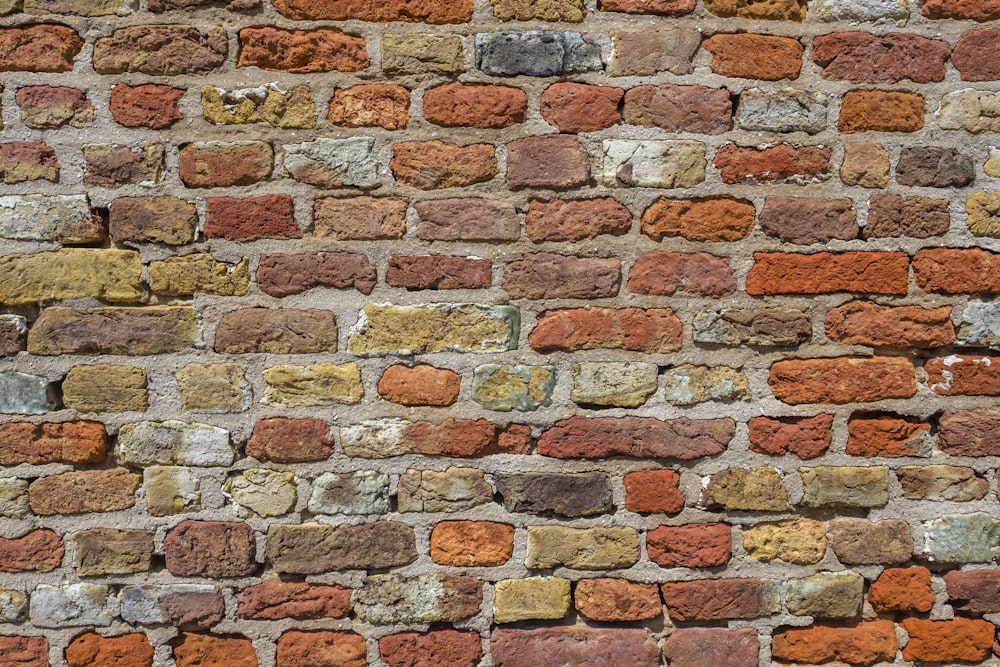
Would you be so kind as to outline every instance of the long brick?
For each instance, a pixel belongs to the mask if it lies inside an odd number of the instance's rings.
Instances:
[[[60,463],[80,464],[101,462],[105,460],[110,442],[103,423],[92,421],[70,421],[72,422],[33,424],[26,422],[13,422],[0,425],[0,465]]]
[[[147,355],[179,352],[194,346],[198,335],[197,316],[192,308],[181,306],[138,308],[70,308],[54,307],[46,308],[35,322],[28,334],[28,351],[33,354],[46,355],[78,354]]]
[[[540,435],[537,445],[537,453],[557,458],[573,458],[596,459],[612,456],[689,459],[722,453],[735,434],[735,423],[729,419],[694,420],[683,418],[663,421],[655,418],[637,417],[612,418],[608,417],[588,418],[579,415],[558,421]]]
[[[645,254],[636,261],[629,272],[627,290],[632,293],[665,296],[671,296],[678,292],[693,295],[719,298],[732,295],[736,290],[735,278],[727,260],[707,253],[682,253],[657,251]]]
[[[569,352],[590,349],[621,349],[638,352],[655,353],[673,352],[681,348],[683,337],[682,325],[672,310],[628,308],[620,309],[598,308],[544,311],[538,314],[538,324],[529,336],[529,343],[533,349],[543,352],[559,350]]]
[[[312,30],[288,30],[269,27],[245,28],[238,32],[241,46],[237,67],[255,67],[268,71],[286,71],[292,73],[311,73],[335,71],[354,72],[366,69],[370,62],[364,39],[333,28],[319,28]]]
[[[915,280],[920,289],[926,292],[948,294],[979,293],[1000,293],[1000,256],[986,249],[974,248],[926,248],[917,251],[913,258],[913,268]]]
[[[566,667],[584,667],[588,665],[613,664],[617,667],[654,667],[659,664],[659,650],[654,639],[642,629],[568,627],[527,630],[501,628],[494,630],[489,646],[495,667],[536,667],[547,664],[557,664]]]
[[[895,659],[898,645],[893,621],[880,619],[843,626],[833,626],[815,625],[803,628],[793,628],[778,630],[772,640],[772,655],[776,660],[795,663],[818,664],[836,661],[862,665],[883,661],[891,661]]]
[[[453,2],[442,2],[438,0],[382,0],[376,3],[367,2],[363,0],[346,0],[341,2],[329,3],[313,0],[277,0],[274,4],[276,10],[288,19],[300,21],[305,20],[319,20],[334,21],[357,20],[382,23],[394,21],[419,22],[434,24],[453,24],[467,22],[472,18],[473,0],[457,0]]]
[[[909,258],[904,252],[825,252],[803,254],[764,252],[754,253],[754,264],[747,278],[746,290],[748,294],[759,296],[773,294],[821,294],[841,292],[852,292],[882,294],[906,294],[909,272]]]
[[[788,404],[821,403],[839,404],[872,402],[896,398],[909,398],[916,393],[915,369],[908,359],[896,357],[877,357],[868,359],[840,358],[818,359],[793,359],[778,361],[772,364],[768,382],[776,398]]]
[[[135,493],[141,482],[140,475],[129,472],[125,467],[106,470],[101,470],[70,472],[42,477],[34,481],[29,487],[29,502],[34,513],[39,515],[74,514],[96,512],[109,512],[131,508],[135,503]]]
[[[51,24],[37,24],[17,27],[8,27],[0,28],[0,71],[57,72],[68,72],[74,69],[74,61],[84,44],[83,40],[75,30],[66,26]]]

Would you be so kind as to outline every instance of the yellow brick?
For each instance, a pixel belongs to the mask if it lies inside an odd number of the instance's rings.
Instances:
[[[62,382],[63,401],[66,407],[85,412],[111,412],[144,411],[148,408],[147,378],[144,370],[136,367],[101,364],[74,366]]]
[[[141,300],[146,295],[141,279],[142,263],[138,252],[127,250],[89,249],[67,249],[29,254],[13,254],[0,258],[0,304],[21,305],[62,299],[95,298],[113,302],[132,302]]]
[[[347,404],[359,403],[364,394],[359,365],[353,362],[339,365],[324,363],[307,366],[279,365],[267,369],[262,373],[267,386],[265,390],[264,403],[282,407],[295,407],[318,406],[340,403]]]

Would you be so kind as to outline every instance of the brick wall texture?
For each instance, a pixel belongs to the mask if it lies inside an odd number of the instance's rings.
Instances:
[[[1000,501],[1000,0],[231,0],[0,0],[0,667],[764,667],[768,665],[1000,664]]]

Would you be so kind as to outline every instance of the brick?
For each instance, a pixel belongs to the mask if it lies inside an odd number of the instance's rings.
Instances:
[[[869,90],[855,90],[846,92],[842,99],[838,128],[841,133],[876,132],[916,132],[924,127],[924,97],[915,93]]]
[[[374,470],[359,470],[351,473],[325,473],[313,480],[313,488],[308,507],[311,512],[318,514],[386,514],[389,510],[389,476]],[[290,506],[294,507],[294,498]]]
[[[618,109],[625,91],[619,88],[568,82],[559,82],[548,87],[542,94],[540,104],[540,111],[545,121],[562,132],[593,132],[613,126],[621,120],[621,114]]]
[[[658,587],[654,584],[636,583],[620,579],[584,579],[577,582],[574,594],[574,606],[585,617],[592,620],[604,622],[636,621],[659,618],[662,614],[662,607]]]
[[[924,522],[925,539],[923,553],[928,560],[944,563],[969,563],[992,562],[1000,549],[998,538],[998,521],[992,516],[983,512],[976,512],[969,514],[952,514]]]
[[[338,585],[313,584],[304,582],[287,582],[272,578],[259,584],[244,588],[237,593],[237,605],[236,616],[241,619],[258,620],[279,620],[289,618],[298,620],[336,618],[345,618],[351,611],[351,589]]]
[[[166,295],[187,296],[204,293],[225,296],[244,296],[248,294],[250,277],[248,258],[243,258],[234,267],[218,261],[208,253],[197,253],[178,257],[169,257],[163,260],[149,262],[148,269],[150,291],[156,294]]]
[[[800,517],[795,519],[771,522],[763,522],[743,528],[743,548],[750,559],[763,562],[778,560],[797,565],[809,565],[817,563],[825,557],[827,548],[826,528],[821,521]]]
[[[963,572],[959,570],[948,572],[943,577],[947,590],[949,602],[955,610],[977,614],[994,613],[1000,609],[1000,572],[996,569]]]
[[[87,632],[74,638],[67,647],[65,653],[67,663],[72,667],[152,667],[154,658],[154,649],[146,635],[142,633],[132,633],[110,637],[103,637],[93,632]]]
[[[722,134],[730,129],[733,107],[729,91],[725,89],[717,89],[699,85],[682,85],[663,84],[639,86],[629,89],[624,97],[623,119],[627,124],[661,128],[671,132],[684,132],[708,134]]]
[[[112,617],[108,606],[109,586],[101,584],[77,583],[67,585],[57,586],[42,584],[35,587],[30,599],[30,619],[35,626],[55,628],[88,626],[108,626],[112,624]]]
[[[28,487],[28,481],[12,477],[0,478],[0,516],[8,518],[25,519],[30,513],[30,508],[27,491]],[[6,616],[1,612],[0,616]]]
[[[525,566],[530,569],[551,569],[561,566],[575,569],[596,570],[629,568],[639,560],[640,541],[638,532],[634,528],[620,527],[572,528],[561,526],[527,526],[528,540]]]
[[[258,265],[256,280],[261,291],[269,295],[279,297],[300,293],[319,287],[342,289],[354,288],[363,294],[369,294],[375,286],[376,270],[365,255],[350,253],[321,253],[262,255]]]
[[[28,351],[32,354],[45,355],[78,354],[147,355],[182,351],[194,346],[198,330],[196,315],[191,307],[172,307],[118,308],[113,307],[93,308],[67,308],[53,307],[45,308],[28,333]]]
[[[10,142],[0,144],[0,181],[6,184],[13,184],[36,180],[47,180],[53,182],[59,181],[60,166],[54,150],[49,146],[41,142]]]
[[[288,30],[266,26],[258,28],[244,28],[239,31],[240,51],[237,67],[255,67],[267,71],[286,71],[292,73],[310,73],[335,71],[352,72],[365,70],[370,64],[364,39],[333,28],[319,28],[312,30]]]
[[[335,90],[329,105],[327,119],[330,124],[347,127],[381,127],[388,130],[406,129],[409,122],[410,92],[404,87],[393,84],[364,84],[345,88],[339,88]],[[383,49],[383,69],[385,69],[385,53]]]
[[[509,512],[570,517],[580,517],[608,513],[612,508],[611,488],[609,478],[602,473],[505,473],[496,473],[494,484],[505,510]]]
[[[111,88],[110,111],[115,122],[126,127],[143,127],[151,129],[165,129],[184,117],[179,108],[179,102],[185,93],[185,89],[166,85],[154,84],[145,84],[134,86],[119,84]]]
[[[741,129],[752,131],[789,133],[794,132],[804,132],[811,135],[824,131],[827,126],[827,98],[825,94],[788,89],[777,91],[765,91],[754,88],[741,92],[736,113],[736,125]]]
[[[556,378],[555,368],[551,366],[484,364],[475,368],[473,379],[472,399],[488,410],[508,412],[512,410],[531,411],[550,405]]]
[[[853,417],[848,420],[848,441],[846,447],[846,453],[851,456],[879,456],[888,457],[911,456],[930,456],[932,447],[929,424],[887,416],[869,418]]]
[[[884,565],[904,563],[912,558],[914,545],[909,526],[905,521],[890,519],[874,522],[858,518],[838,517],[829,522],[828,531],[834,553],[839,561],[846,565],[880,564]]]
[[[994,132],[1000,130],[1000,121],[993,110],[998,102],[998,95],[994,92],[969,89],[964,89],[945,94],[941,99],[940,106],[936,114],[938,124],[941,128],[951,130],[962,130],[976,134],[984,132]],[[990,169],[985,169],[989,175]]]
[[[36,129],[53,129],[67,125],[78,128],[84,128],[95,120],[95,108],[83,90],[70,87],[36,86],[26,86],[16,90],[15,101],[20,109],[21,119],[25,126]]]
[[[668,420],[640,417],[603,417],[591,418],[576,416],[560,420],[540,435],[537,445],[537,454],[559,458],[581,458],[596,459],[611,456],[625,456],[687,460],[722,453],[734,435],[735,425],[731,419],[692,420],[687,418]]]
[[[228,466],[233,463],[235,453],[230,441],[229,431],[210,425],[173,420],[161,421],[143,421],[121,425],[118,440],[118,455],[121,462],[135,466],[162,465],[188,465],[208,467]]]
[[[341,428],[340,434],[344,451],[347,455],[365,458],[383,458],[411,453],[437,456],[460,457],[477,457],[498,453],[525,454],[531,441],[530,430],[523,425],[509,424],[505,429],[483,419],[476,420],[451,418],[435,423],[424,421],[413,422],[396,419],[386,419],[366,422],[356,426]],[[477,486],[491,496],[492,491],[481,485]],[[425,471],[425,476],[431,477],[444,473],[432,473]],[[473,471],[476,477],[481,477],[481,471]]]
[[[158,183],[164,170],[164,152],[163,145],[157,142],[145,142],[132,147],[108,144],[98,144],[86,145],[82,147],[86,165],[84,184],[91,187],[115,188],[127,185],[142,185],[148,187]]]
[[[435,564],[462,567],[493,567],[502,565],[511,559],[514,546],[514,527],[507,524],[484,521],[443,521],[435,524],[430,537],[430,557]]]
[[[614,139],[601,142],[604,155],[603,175],[605,186],[616,187],[692,188],[705,181],[705,171],[707,164],[705,156],[706,145],[699,141],[683,140],[628,140]]]
[[[580,33],[536,30],[518,32],[477,33],[475,41],[476,66],[486,74],[494,76],[549,76],[603,70],[600,46],[584,38]]]
[[[886,506],[889,496],[889,472],[887,466],[855,467],[831,467],[799,468],[799,473],[803,486],[803,496],[799,504],[805,507],[828,507],[856,509]]]
[[[315,523],[296,525],[270,524],[267,533],[267,559],[276,573],[299,574],[312,574],[336,570],[365,569],[380,569],[405,565],[417,559],[413,529],[399,522],[380,521],[366,524],[332,526]]]
[[[950,45],[946,42],[906,33],[891,33],[883,35],[873,35],[866,32],[845,32],[816,36],[813,41],[813,61],[823,69],[822,77],[826,79],[845,80],[855,83],[895,83],[906,78],[920,84],[944,80],[945,72],[944,64],[950,55]]]
[[[382,70],[387,74],[422,74],[426,73],[449,74],[456,74],[464,71],[464,58],[461,38],[457,35],[413,34],[383,34],[382,39]]]
[[[867,224],[862,230],[862,238],[894,237],[905,236],[917,238],[927,238],[947,233],[950,226],[950,215],[947,201],[942,199],[933,199],[921,196],[903,197],[899,195],[873,195],[869,202],[869,212]]]
[[[200,480],[195,476],[190,469],[181,467],[152,465],[143,469],[143,486],[146,497],[147,510],[151,516],[166,516],[201,510]]]
[[[270,144],[260,141],[238,141],[230,142],[208,141],[183,145],[180,149],[179,174],[185,186],[195,188],[229,187],[240,185],[249,185],[266,179],[271,173],[274,155]]]
[[[476,616],[481,610],[483,599],[482,581],[468,576],[452,576],[441,574],[428,574],[411,577],[390,574],[370,575],[365,584],[355,595],[355,612],[360,620],[376,625],[403,623],[454,622]]]
[[[973,193],[966,198],[966,209],[967,215],[966,224],[973,235],[978,236],[997,237],[1000,233],[1000,198],[993,193]]]
[[[907,146],[902,148],[896,168],[896,179],[899,184],[909,186],[946,188],[951,187],[962,187],[972,182],[975,177],[975,169],[970,158],[952,148],[940,148],[924,146]]]
[[[619,309],[597,308],[542,311],[538,316],[538,324],[529,336],[529,343],[534,350],[542,352],[558,350],[569,352],[588,349],[619,349],[651,353],[666,353],[680,349],[683,336],[681,323],[670,309],[649,309],[629,308]]]
[[[0,652],[10,667],[49,667],[49,646],[48,641],[45,637],[35,636],[0,636]]]
[[[732,532],[728,525],[720,523],[706,523],[702,524],[686,524],[678,526],[660,526],[647,532],[647,551],[651,561],[662,567],[687,567],[691,568],[724,566],[730,561],[732,549]]]
[[[623,479],[625,491],[625,506],[628,511],[640,513],[676,513],[681,511],[685,504],[685,499],[679,488],[680,475],[672,470],[645,470],[627,473]]]
[[[740,146],[733,144],[726,144],[717,149],[713,164],[720,170],[723,182],[733,184],[791,183],[800,185],[827,180],[830,176],[830,166],[831,148],[819,146],[793,146],[789,144],[780,144],[763,148]]]
[[[354,187],[368,189],[379,187],[381,169],[374,153],[375,141],[373,137],[356,137],[335,139],[320,137],[311,142],[284,145],[285,169],[295,180],[322,188]]]
[[[969,0],[957,0],[953,2],[946,2],[942,0],[918,0],[919,9],[924,16],[933,19],[953,19],[962,20],[969,19],[980,22],[995,20],[1000,18],[1000,5],[994,0],[975,1]]]
[[[266,385],[262,403],[284,408],[322,406],[337,404],[355,404],[360,402],[364,394],[359,367],[354,361],[342,364],[320,363],[303,366],[280,364],[265,369],[262,374]]]
[[[569,200],[558,199],[550,201],[535,199],[530,200],[525,220],[525,233],[533,242],[550,241],[579,241],[595,238],[604,234],[619,236],[626,234],[631,226],[632,220],[631,212],[623,204],[612,198],[604,198]]]
[[[135,530],[120,530],[105,528],[94,528],[75,532],[72,536],[75,545],[74,566],[78,576],[102,576],[112,574],[128,574],[140,572],[148,572],[151,568],[154,545],[154,535],[153,531]]]
[[[908,398],[916,393],[915,371],[909,360],[893,357],[876,358],[864,358],[792,359],[779,361],[772,364],[768,382],[775,397],[787,404],[820,403],[842,404],[871,402],[895,398]]]
[[[983,344],[994,346],[997,342],[997,337],[994,331],[997,327],[995,323],[997,319],[996,307],[990,302],[972,300],[968,302],[962,311],[958,336],[959,343],[965,345]]]
[[[388,635],[379,639],[379,651],[383,662],[390,667],[435,667],[439,665],[448,665],[452,667],[476,667],[480,662],[482,655],[481,639],[477,633],[470,631],[460,631],[452,629],[440,629],[422,633],[410,632]]]
[[[809,254],[754,252],[754,264],[747,278],[747,293],[753,295],[780,294],[818,294],[842,292],[855,292],[879,294],[906,294],[907,288],[909,263],[907,254],[900,252],[860,252],[839,253],[821,252]]]
[[[668,614],[673,621],[699,621],[755,618],[769,615],[777,610],[777,593],[774,583],[755,579],[716,579],[666,583],[661,585],[661,590]]]
[[[119,74],[136,72],[149,75],[168,76],[209,72],[222,65],[228,55],[228,40],[225,30],[218,26],[203,31],[191,25],[136,25],[115,30],[110,36],[97,39],[94,46],[93,62],[95,70],[101,74]]]
[[[392,255],[389,259],[389,265],[385,278],[386,284],[393,287],[401,287],[410,290],[441,289],[481,289],[490,287],[492,274],[492,265],[491,260],[467,257]]]
[[[74,464],[98,463],[105,460],[110,444],[108,436],[102,423],[93,421],[69,421],[71,422],[33,424],[26,422],[11,422],[0,425],[0,465],[14,465],[25,463],[36,465],[56,462]]]
[[[714,15],[727,18],[732,17],[757,20],[774,20],[801,21],[805,20],[807,11],[805,0],[706,0],[705,5],[707,10]]]
[[[242,412],[249,408],[253,400],[253,393],[241,367],[235,364],[188,364],[175,373],[178,389],[181,399],[181,409],[187,412],[210,413],[218,414]]]
[[[294,220],[294,209],[292,198],[288,195],[278,194],[239,199],[226,197],[208,198],[206,202],[206,220],[204,230],[205,238],[219,238],[243,242],[269,238],[287,239],[292,238],[301,238],[302,234],[301,230]]]
[[[164,543],[166,567],[174,576],[225,577],[238,577],[252,575],[257,569],[256,556],[256,543],[253,528],[242,522],[196,521],[189,520],[182,522],[167,533]]]
[[[657,251],[642,255],[631,268],[626,288],[628,292],[661,296],[671,296],[678,292],[691,295],[719,298],[732,295],[736,290],[735,278],[727,260],[707,253],[691,253],[661,252]]]
[[[586,9],[582,0],[491,0],[495,17],[502,21],[517,20],[522,21],[536,19],[555,22],[559,21],[574,22],[581,22],[586,15]]]
[[[580,405],[591,405],[625,407],[640,407],[657,391],[659,369],[655,364],[640,362],[582,362],[571,365],[573,384],[570,399]]]
[[[393,354],[414,354],[448,350],[481,353],[506,350],[516,346],[519,324],[518,311],[510,306],[487,307],[474,304],[436,304],[405,306],[381,306],[370,304],[364,307],[362,325],[355,328],[349,339],[348,348],[351,353],[366,356]]]
[[[692,12],[695,8],[695,0],[600,0],[599,7],[601,11],[630,13],[635,14],[652,14],[673,17],[678,17]]]
[[[0,238],[19,240],[58,241],[65,243],[91,243],[103,241],[107,235],[100,217],[91,211],[87,195],[46,195],[30,194],[0,196]]]
[[[424,94],[424,117],[430,123],[444,127],[468,127],[500,129],[524,122],[527,110],[527,95],[520,89],[507,86],[451,83],[428,89]]]
[[[753,664],[758,661],[760,648],[756,630],[749,628],[730,630],[719,628],[682,628],[674,631],[663,644],[663,653],[673,667],[694,667],[705,664],[710,664],[720,667],[739,667]]]
[[[794,80],[798,78],[802,65],[803,45],[793,38],[754,34],[733,34],[719,33],[708,38],[702,44],[702,48],[712,54],[711,70],[715,73],[724,76],[771,81],[786,79]]]
[[[332,667],[363,667],[367,664],[366,657],[366,648],[364,638],[352,632],[324,631],[306,631],[290,630],[283,633],[277,641],[277,667],[306,667],[312,665],[322,665]]]
[[[915,618],[905,618],[899,623],[909,635],[909,640],[903,648],[903,660],[938,662],[976,662],[984,660],[991,654],[995,633],[995,626],[990,622],[980,619],[955,618],[951,620],[927,620]]]
[[[8,314],[0,316],[0,357],[15,356],[19,352],[25,349],[26,345],[27,325],[26,318],[22,316]]]
[[[968,410],[964,411],[946,411],[939,416],[939,432],[938,445],[942,452],[954,456],[996,456],[1000,450],[1000,439],[993,434],[999,434],[1000,414],[993,410]]]
[[[215,125],[246,124],[266,122],[272,126],[287,129],[306,129],[316,127],[316,108],[311,96],[311,88],[307,85],[301,85],[286,91],[278,89],[273,83],[259,87],[228,90],[211,86],[201,86],[201,103],[204,120]]]
[[[49,572],[61,566],[65,550],[62,538],[52,530],[46,529],[34,529],[16,538],[6,538],[0,537],[0,554],[3,558],[0,562],[0,571],[10,573],[33,572]]]
[[[544,188],[560,190],[576,187],[586,184],[590,177],[590,159],[586,150],[576,137],[556,134],[518,139],[507,144],[507,186],[512,190],[527,188]]]
[[[498,172],[494,146],[490,144],[471,144],[464,146],[433,140],[429,141],[411,141],[394,144],[390,168],[398,183],[402,185],[427,190],[455,187],[463,187],[492,180]]]
[[[883,661],[891,661],[895,659],[898,645],[893,621],[879,619],[838,626],[816,624],[808,627],[780,629],[772,637],[772,657],[783,662],[817,664],[835,661],[863,665]]]
[[[109,208],[109,229],[112,239],[116,241],[128,241],[140,243],[161,243],[169,245],[184,245],[194,241],[199,219],[196,207],[193,203],[174,197],[121,197],[113,200]]]
[[[141,483],[141,477],[122,468],[115,469],[69,472],[39,478],[29,485],[29,502],[34,513],[40,515],[73,514],[96,512],[110,512],[129,508],[135,505],[135,492]]]
[[[929,466],[904,466],[895,470],[905,498],[910,499],[963,502],[981,499],[989,492],[989,485],[986,479],[978,476],[972,468],[943,465],[931,465]]]
[[[514,299],[585,299],[617,296],[619,290],[621,277],[620,263],[618,259],[583,258],[546,253],[527,254],[521,259],[507,264],[504,271],[503,289]]]
[[[442,3],[435,0],[389,0],[373,5],[362,0],[350,0],[332,6],[315,0],[279,0],[274,4],[279,13],[292,20],[322,20],[333,21],[356,20],[372,22],[389,22],[394,21],[419,22],[433,24],[452,24],[468,22],[472,16],[472,0],[459,0],[453,3]]]
[[[898,27],[904,25],[909,17],[909,4],[907,0],[891,0],[887,3],[883,0],[819,0],[814,9],[814,16],[820,20],[825,22],[848,21],[854,23],[870,22],[876,24],[891,21],[895,22]]]
[[[453,404],[458,399],[461,377],[456,373],[448,369],[439,369],[427,364],[418,364],[412,367],[398,364],[385,369],[378,383],[378,392],[383,399],[396,403],[413,406],[419,405],[444,406]]]
[[[1000,50],[1000,30],[971,30],[962,33],[952,52],[952,63],[959,70],[961,81],[992,81],[1000,78],[1000,67],[995,63]],[[996,14],[995,18],[1000,18],[1000,6],[993,9]]]
[[[166,623],[178,626],[184,625],[207,628],[217,624],[225,615],[225,600],[219,588],[210,584],[175,584],[162,586],[127,586],[122,590],[121,601],[121,615],[123,620],[132,623]]]
[[[874,347],[903,348],[933,348],[946,346],[955,342],[955,334],[951,319],[951,306],[944,306],[934,309],[917,306],[884,306],[868,301],[851,301],[828,311],[825,321],[826,335],[830,340],[850,345],[864,345]]]
[[[251,641],[241,636],[219,636],[197,633],[181,632],[173,645],[173,657],[178,667],[257,667],[258,661]]]
[[[497,667],[529,667],[546,664],[546,661],[566,667],[583,667],[587,665],[613,664],[619,667],[652,667],[660,662],[659,650],[655,640],[642,628],[595,628],[583,626],[567,626],[535,629],[515,629],[497,628],[492,633],[490,647],[493,664]]]
[[[993,293],[1000,292],[1000,281],[994,278],[995,272],[992,268],[995,261],[995,254],[987,250],[978,248],[928,248],[917,251],[913,258],[914,278],[920,289],[926,292],[949,294],[977,293]]]
[[[108,412],[145,411],[149,407],[146,372],[142,369],[130,366],[96,364],[74,366],[67,374],[61,385],[62,399],[65,406],[79,411]]]
[[[257,353],[290,354],[304,354],[324,352],[336,352],[338,331],[334,315],[331,311],[284,309],[250,308],[226,312],[220,320],[215,337],[215,351],[222,353],[234,354]]]
[[[75,59],[83,46],[83,40],[75,30],[66,26],[51,24],[35,24],[15,27],[11,26],[0,29],[0,71],[57,72],[69,72],[73,70]]]
[[[395,239],[401,238],[406,228],[406,213],[408,200],[394,197],[354,197],[345,199],[325,198],[316,200],[314,207],[313,226],[313,236],[338,240],[362,240]]]
[[[150,11],[155,12],[163,12],[177,10],[197,8],[213,4],[208,0],[149,0],[148,6]],[[261,3],[260,0],[232,0],[225,5],[226,10],[246,10],[259,8]]]
[[[764,511],[784,511],[788,506],[788,492],[782,477],[776,469],[767,467],[756,468],[729,468],[711,475],[704,484],[699,504],[707,508],[715,508],[727,510]]]
[[[487,199],[465,198],[453,198],[417,202],[414,206],[420,218],[416,231],[417,237],[426,240],[440,240],[445,241],[464,240],[473,241],[496,240],[514,240],[520,235],[520,220],[512,205]],[[405,208],[401,217],[405,218]]]
[[[494,490],[486,480],[483,470],[473,468],[460,468],[451,466],[442,472],[427,470],[409,470],[400,477],[397,492],[397,505],[400,512],[456,512],[485,504],[493,500]]]
[[[35,415],[42,414],[59,408],[56,386],[42,376],[23,373],[16,371],[0,372],[0,414]]]
[[[812,325],[809,317],[801,311],[793,309],[775,308],[763,308],[737,309],[699,310],[694,321],[694,340],[699,342],[735,346],[740,345],[793,347],[810,339],[812,334]]]
[[[664,397],[667,402],[674,405],[686,405],[717,400],[722,401],[748,400],[752,398],[747,379],[742,370],[725,366],[698,366],[690,364],[669,367],[663,374],[665,387]]]
[[[904,612],[908,611],[929,612],[935,601],[935,597],[931,590],[931,572],[923,567],[908,567],[906,568],[886,568],[869,587],[868,600],[876,612]],[[945,575],[946,582],[949,575]]]
[[[844,144],[844,159],[840,171],[840,178],[844,185],[851,186],[855,185],[867,188],[884,188],[889,184],[890,176],[890,161],[888,151],[876,144],[865,142],[853,142]],[[872,226],[872,221],[870,216],[868,226]],[[901,197],[895,196],[897,200],[902,201]],[[880,195],[872,198],[873,202]],[[865,232],[869,231],[867,226]]]
[[[760,215],[761,229],[768,235],[777,237],[783,242],[807,245],[817,243],[826,243],[834,239],[847,240],[857,238],[858,228],[853,202],[847,198],[811,198],[768,196]]]
[[[493,613],[494,623],[507,623],[527,620],[544,619],[550,620],[563,618],[569,612],[570,600],[570,581],[564,578],[552,577],[531,577],[522,579],[508,579],[495,582],[494,587],[495,596]]]
[[[865,579],[857,572],[825,572],[806,577],[787,580],[786,586],[786,607],[790,614],[800,616],[811,616],[815,619],[853,619],[860,615],[864,598],[863,594]]]
[[[14,590],[4,589],[0,593],[0,618],[3,618],[4,622],[18,622],[23,621],[27,617],[28,605],[28,597],[24,594]],[[4,645],[4,638],[0,638],[0,651],[10,651],[4,655],[13,654],[15,650],[13,647]]]
[[[944,358],[931,358],[925,362],[924,369],[927,374],[927,384],[934,393],[941,395],[983,395],[987,396],[1000,395],[1000,373],[990,366],[999,362],[997,358],[962,355],[951,355]]]
[[[607,67],[607,75],[613,76],[654,75],[664,71],[679,75],[690,74],[693,70],[692,58],[702,42],[701,33],[693,28],[679,28],[665,29],[661,28],[632,32],[627,32],[615,29],[610,31],[613,47],[611,59]],[[666,7],[671,6],[683,6],[689,13],[696,5],[690,0],[642,0],[642,5]],[[615,7],[641,6],[633,0],[612,0]],[[607,7],[609,2],[604,2],[601,7]]]
[[[120,0],[88,0],[84,2],[78,2],[71,0],[27,0],[23,5],[23,11],[28,14],[66,14],[93,17],[102,16],[126,16],[134,11],[132,6]]]

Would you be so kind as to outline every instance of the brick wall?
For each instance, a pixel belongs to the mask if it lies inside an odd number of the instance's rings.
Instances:
[[[1000,1],[990,0],[429,0],[0,0],[0,667],[365,667],[749,667],[776,664],[993,664],[1000,595],[1000,520],[996,476],[1000,444],[1000,192]]]

